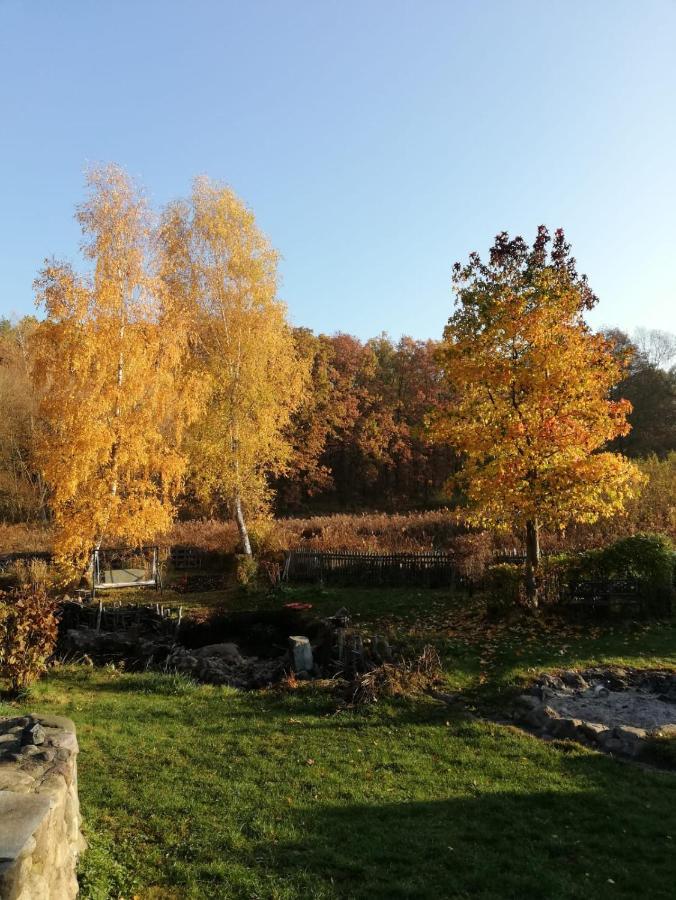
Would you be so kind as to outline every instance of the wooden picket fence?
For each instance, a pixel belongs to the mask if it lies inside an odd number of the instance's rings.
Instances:
[[[465,580],[458,571],[452,554],[430,552],[394,554],[383,554],[350,551],[328,552],[296,550],[287,553],[282,579],[286,581],[360,585],[388,585],[393,586],[420,585],[432,587],[456,587],[465,586]]]

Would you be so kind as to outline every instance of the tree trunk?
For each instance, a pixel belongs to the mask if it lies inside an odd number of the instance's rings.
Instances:
[[[532,608],[537,608],[538,604],[537,573],[539,565],[540,556],[539,533],[539,523],[535,520],[526,522],[526,590],[528,602]]]
[[[252,557],[252,551],[247,526],[244,518],[241,501],[241,499],[238,495],[235,500],[235,517],[242,546],[243,553],[247,556]]]

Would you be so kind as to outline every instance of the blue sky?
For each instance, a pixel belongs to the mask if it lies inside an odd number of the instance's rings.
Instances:
[[[591,323],[676,329],[676,0],[551,0],[409,0],[296,0],[221,2],[215,0],[87,2],[83,0],[0,0],[0,315],[32,311],[32,280],[46,255],[78,260],[79,233],[71,215],[82,194],[82,173],[88,162],[116,161],[143,182],[156,205],[187,192],[192,178],[201,172],[227,182],[255,210],[260,224],[283,255],[281,291],[294,322],[327,332],[342,330],[366,337],[382,332],[438,338],[451,311],[450,266],[474,249],[484,252],[501,229],[533,236],[538,223],[565,228],[579,262],[601,300]]]

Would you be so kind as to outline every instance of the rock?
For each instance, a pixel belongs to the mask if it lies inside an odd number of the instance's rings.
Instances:
[[[215,657],[231,665],[241,665],[245,662],[236,644],[232,643],[222,643],[218,644],[207,645],[198,649],[192,650],[192,655],[198,659],[204,659],[208,657]]]
[[[645,739],[647,735],[646,729],[630,726],[617,726],[613,729],[615,736],[624,738],[630,740]]]
[[[588,684],[584,678],[577,672],[573,670],[568,670],[562,673],[561,678],[562,683],[568,688],[579,691],[583,691],[588,688]]]
[[[44,719],[33,714],[22,723],[24,745],[21,752],[12,754],[13,762],[3,760],[0,766],[0,898],[52,898],[56,900],[75,900],[78,890],[76,866],[79,853],[85,848],[80,829],[76,762],[77,746],[74,731],[60,731],[51,720],[49,728],[44,727]],[[56,750],[48,745],[63,736],[65,744],[74,748],[62,760],[56,761]],[[6,720],[0,719],[0,732],[9,727]]]
[[[628,726],[618,726],[613,729],[613,739],[617,739],[622,743],[619,752],[625,755],[635,757],[639,755],[643,746],[647,734],[645,730]]]
[[[2,733],[13,732],[17,729],[21,732],[31,721],[28,716],[22,716],[20,717],[11,717],[0,720],[0,724],[2,725]]]
[[[617,726],[613,728],[605,730],[597,735],[597,741],[607,753],[608,752],[633,757],[637,757],[640,753],[644,744],[644,740],[647,735],[644,729],[634,728],[627,726]]]
[[[545,688],[549,688],[555,690],[564,690],[565,688],[564,681],[558,676],[550,674],[545,674],[541,679],[541,685]]]
[[[25,758],[34,757],[42,753],[41,747],[30,744],[26,744],[21,749],[21,756]]]
[[[313,660],[312,648],[309,639],[303,636],[289,636],[289,642],[293,668],[296,673],[304,672],[308,673],[312,671],[314,665]]]
[[[541,705],[539,708],[524,712],[519,720],[526,726],[536,729],[548,729],[550,720],[557,715],[549,706]]]
[[[19,755],[15,754],[18,758],[14,760],[3,761],[0,764],[0,796],[3,791],[9,791],[25,793],[34,788],[34,779],[29,775],[18,770],[14,762],[22,760]]]
[[[44,744],[46,735],[44,727],[39,723],[35,723],[35,724],[26,728],[23,733],[23,744],[36,745]]]
[[[599,743],[599,738],[601,734],[609,730],[602,724],[582,721],[578,729],[578,730],[583,737],[595,743]]]
[[[540,714],[539,710],[517,710],[513,714],[513,720],[518,724],[525,727],[533,729],[539,729],[544,722],[544,717]]]
[[[513,716],[516,721],[527,727],[535,729],[542,729],[547,726],[551,718],[556,716],[555,711],[542,703],[537,698],[530,695],[522,695],[516,698]]]
[[[21,738],[20,734],[10,733],[5,734],[0,734],[0,752],[4,751],[7,752],[15,752],[20,748],[21,742]]]
[[[521,711],[528,711],[537,709],[542,706],[541,700],[535,696],[526,694],[522,694],[517,697],[514,702],[515,709],[519,709]]]
[[[573,739],[577,737],[579,728],[582,724],[581,720],[573,718],[559,718],[550,720],[547,729],[550,734],[560,739]]]
[[[667,724],[653,730],[650,734],[651,737],[676,739],[676,724],[670,725]]]
[[[594,695],[598,697],[605,697],[609,696],[609,689],[602,684],[595,684],[592,689]]]
[[[26,847],[30,845],[33,834],[41,823],[48,816],[50,803],[47,798],[31,795],[25,796],[8,791],[0,794],[0,809],[2,813],[0,817],[0,860],[10,860],[20,857]]]
[[[624,745],[621,739],[610,736],[605,740],[604,740],[602,745],[604,750],[609,753],[613,753],[622,754],[624,751]]]
[[[348,626],[350,621],[350,616],[349,612],[345,607],[341,607],[329,620],[337,627],[344,628]]]
[[[362,672],[368,669],[364,648],[362,634],[355,630],[350,630],[346,636],[345,671],[347,673],[353,674]]]

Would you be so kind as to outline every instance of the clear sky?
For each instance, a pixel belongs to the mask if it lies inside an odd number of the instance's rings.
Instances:
[[[79,235],[71,214],[82,195],[82,173],[88,162],[115,161],[143,182],[157,205],[187,192],[193,176],[203,173],[227,182],[255,210],[260,224],[283,255],[281,292],[295,322],[323,331],[343,330],[367,337],[382,332],[438,338],[451,310],[450,266],[474,249],[484,253],[499,230],[533,236],[538,223],[565,228],[579,262],[601,300],[591,323],[676,330],[676,0],[277,0],[114,0],[0,0],[0,315],[32,311],[32,281],[44,257],[51,255],[77,260]]]

